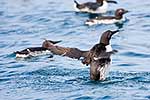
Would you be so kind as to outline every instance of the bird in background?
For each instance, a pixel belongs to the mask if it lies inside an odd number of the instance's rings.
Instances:
[[[108,3],[112,3],[117,4],[117,2],[112,0],[96,0],[96,2],[88,2],[80,4],[81,3],[79,3],[75,0],[74,1],[74,7],[77,12],[81,12],[94,13],[106,13],[108,8]]]
[[[96,18],[88,19],[85,23],[85,24],[90,26],[98,24],[109,24],[120,23],[124,23],[122,22],[126,21],[126,19],[123,15],[127,13],[129,11],[122,8],[120,8],[115,11],[115,15],[113,16],[97,16]]]

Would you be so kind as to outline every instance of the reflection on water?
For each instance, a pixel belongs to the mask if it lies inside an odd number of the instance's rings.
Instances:
[[[144,1],[141,5],[140,0],[134,1],[129,0],[123,1],[119,1],[119,5],[113,5],[109,7],[109,11],[106,15],[113,15],[115,9],[119,7],[123,7],[130,11],[129,13],[125,15],[127,17],[127,21],[122,24],[104,25],[96,25],[91,27],[84,25],[84,21],[90,18],[94,18],[98,15],[93,15],[85,13],[75,13],[73,10],[73,1],[59,0],[51,1],[53,0],[46,0],[42,1],[36,0],[0,0],[0,16],[1,20],[0,25],[0,87],[1,100],[50,100],[81,100],[85,99],[92,100],[92,99],[97,100],[105,99],[106,100],[122,100],[122,98],[126,98],[128,100],[150,100],[150,71],[149,66],[150,62],[150,51],[149,53],[150,45],[150,37],[149,32],[150,22],[149,9],[150,1]],[[113,55],[113,60],[110,72],[105,81],[91,81],[89,78],[89,67],[82,65],[80,61],[75,60],[65,57],[61,57],[56,55],[52,58],[49,58],[49,55],[37,57],[29,59],[15,59],[14,51],[25,49],[25,48],[35,46],[41,46],[43,38],[54,40],[62,40],[61,45],[67,47],[77,47],[83,50],[87,50],[99,41],[100,36],[106,29],[121,29],[120,33],[112,38],[112,46],[119,51],[116,55]]]

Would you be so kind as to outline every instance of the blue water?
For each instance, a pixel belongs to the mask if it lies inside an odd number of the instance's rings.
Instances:
[[[122,7],[130,11],[126,16],[128,20],[122,25],[98,25],[90,27],[84,25],[84,22],[92,15],[80,13],[75,13],[73,7],[73,0],[0,0],[0,70],[0,100],[150,100],[150,27],[150,0],[144,0],[141,4],[141,0],[120,0],[118,5],[110,5],[108,14],[112,14],[116,8]],[[105,81],[91,81],[89,78],[89,66],[82,65],[80,61],[74,60],[66,57],[56,56],[55,54],[54,58],[48,58],[48,56],[43,56],[25,60],[21,59],[16,59],[13,53],[15,51],[24,49],[28,47],[40,46],[43,41],[43,38],[54,40],[63,40],[59,45],[67,47],[77,47],[83,50],[89,50],[94,44],[98,42],[101,34],[108,29],[119,29],[122,31],[120,33],[112,38],[112,47],[120,52],[112,56],[113,60],[110,71]],[[87,0],[80,0],[80,2],[84,2]]]

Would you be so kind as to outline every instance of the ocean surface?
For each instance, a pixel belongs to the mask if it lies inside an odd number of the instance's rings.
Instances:
[[[97,25],[89,27],[83,24],[88,19],[94,16],[86,13],[75,13],[73,6],[73,0],[0,0],[0,100],[150,100],[150,0],[144,0],[142,3],[141,0],[118,0],[118,5],[110,4],[109,11],[104,15],[113,15],[116,8],[124,8],[130,11],[124,16],[128,19],[121,25]],[[110,71],[105,81],[91,81],[89,78],[89,66],[82,65],[81,61],[75,60],[67,57],[63,57],[56,55],[50,59],[48,55],[36,57],[29,59],[16,59],[13,52],[30,47],[41,46],[44,38],[52,40],[63,40],[59,45],[67,47],[76,47],[82,50],[89,50],[94,44],[98,43],[102,33],[109,29],[114,30],[119,29],[121,30],[119,34],[113,36],[111,43],[113,48],[119,51],[117,54],[112,56],[112,64],[110,68]],[[77,0],[81,2],[85,2],[88,0]]]

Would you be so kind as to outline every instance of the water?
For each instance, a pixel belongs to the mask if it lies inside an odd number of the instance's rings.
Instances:
[[[150,100],[150,40],[149,42],[150,36],[149,32],[150,30],[150,17],[149,13],[150,7],[150,1],[146,0],[141,3],[141,0],[131,1],[132,0],[117,1],[120,3],[117,5],[111,5],[109,9],[109,14],[112,14],[116,8],[122,7],[128,9],[130,12],[124,16],[129,20],[122,25],[100,25],[89,27],[84,25],[84,21],[91,17],[89,14],[75,13],[73,7],[73,0],[54,0],[56,1],[48,0],[1,0],[0,3],[0,51],[0,100],[86,100],[146,100]],[[89,65],[88,67],[81,64],[80,61],[70,59],[70,58],[58,56],[54,56],[54,58],[48,58],[48,56],[43,56],[25,60],[21,60],[15,59],[14,51],[21,50],[27,48],[27,47],[40,46],[44,38],[55,40],[62,40],[61,45],[67,47],[77,47],[83,50],[87,50],[99,41],[100,36],[105,30],[110,29],[118,29],[118,28],[122,31],[117,35],[112,38],[112,46],[120,52],[112,56],[113,60],[110,71],[109,75],[107,76],[107,80],[102,82],[98,81],[97,82],[89,80]],[[85,2],[85,0],[80,0],[80,2]]]

